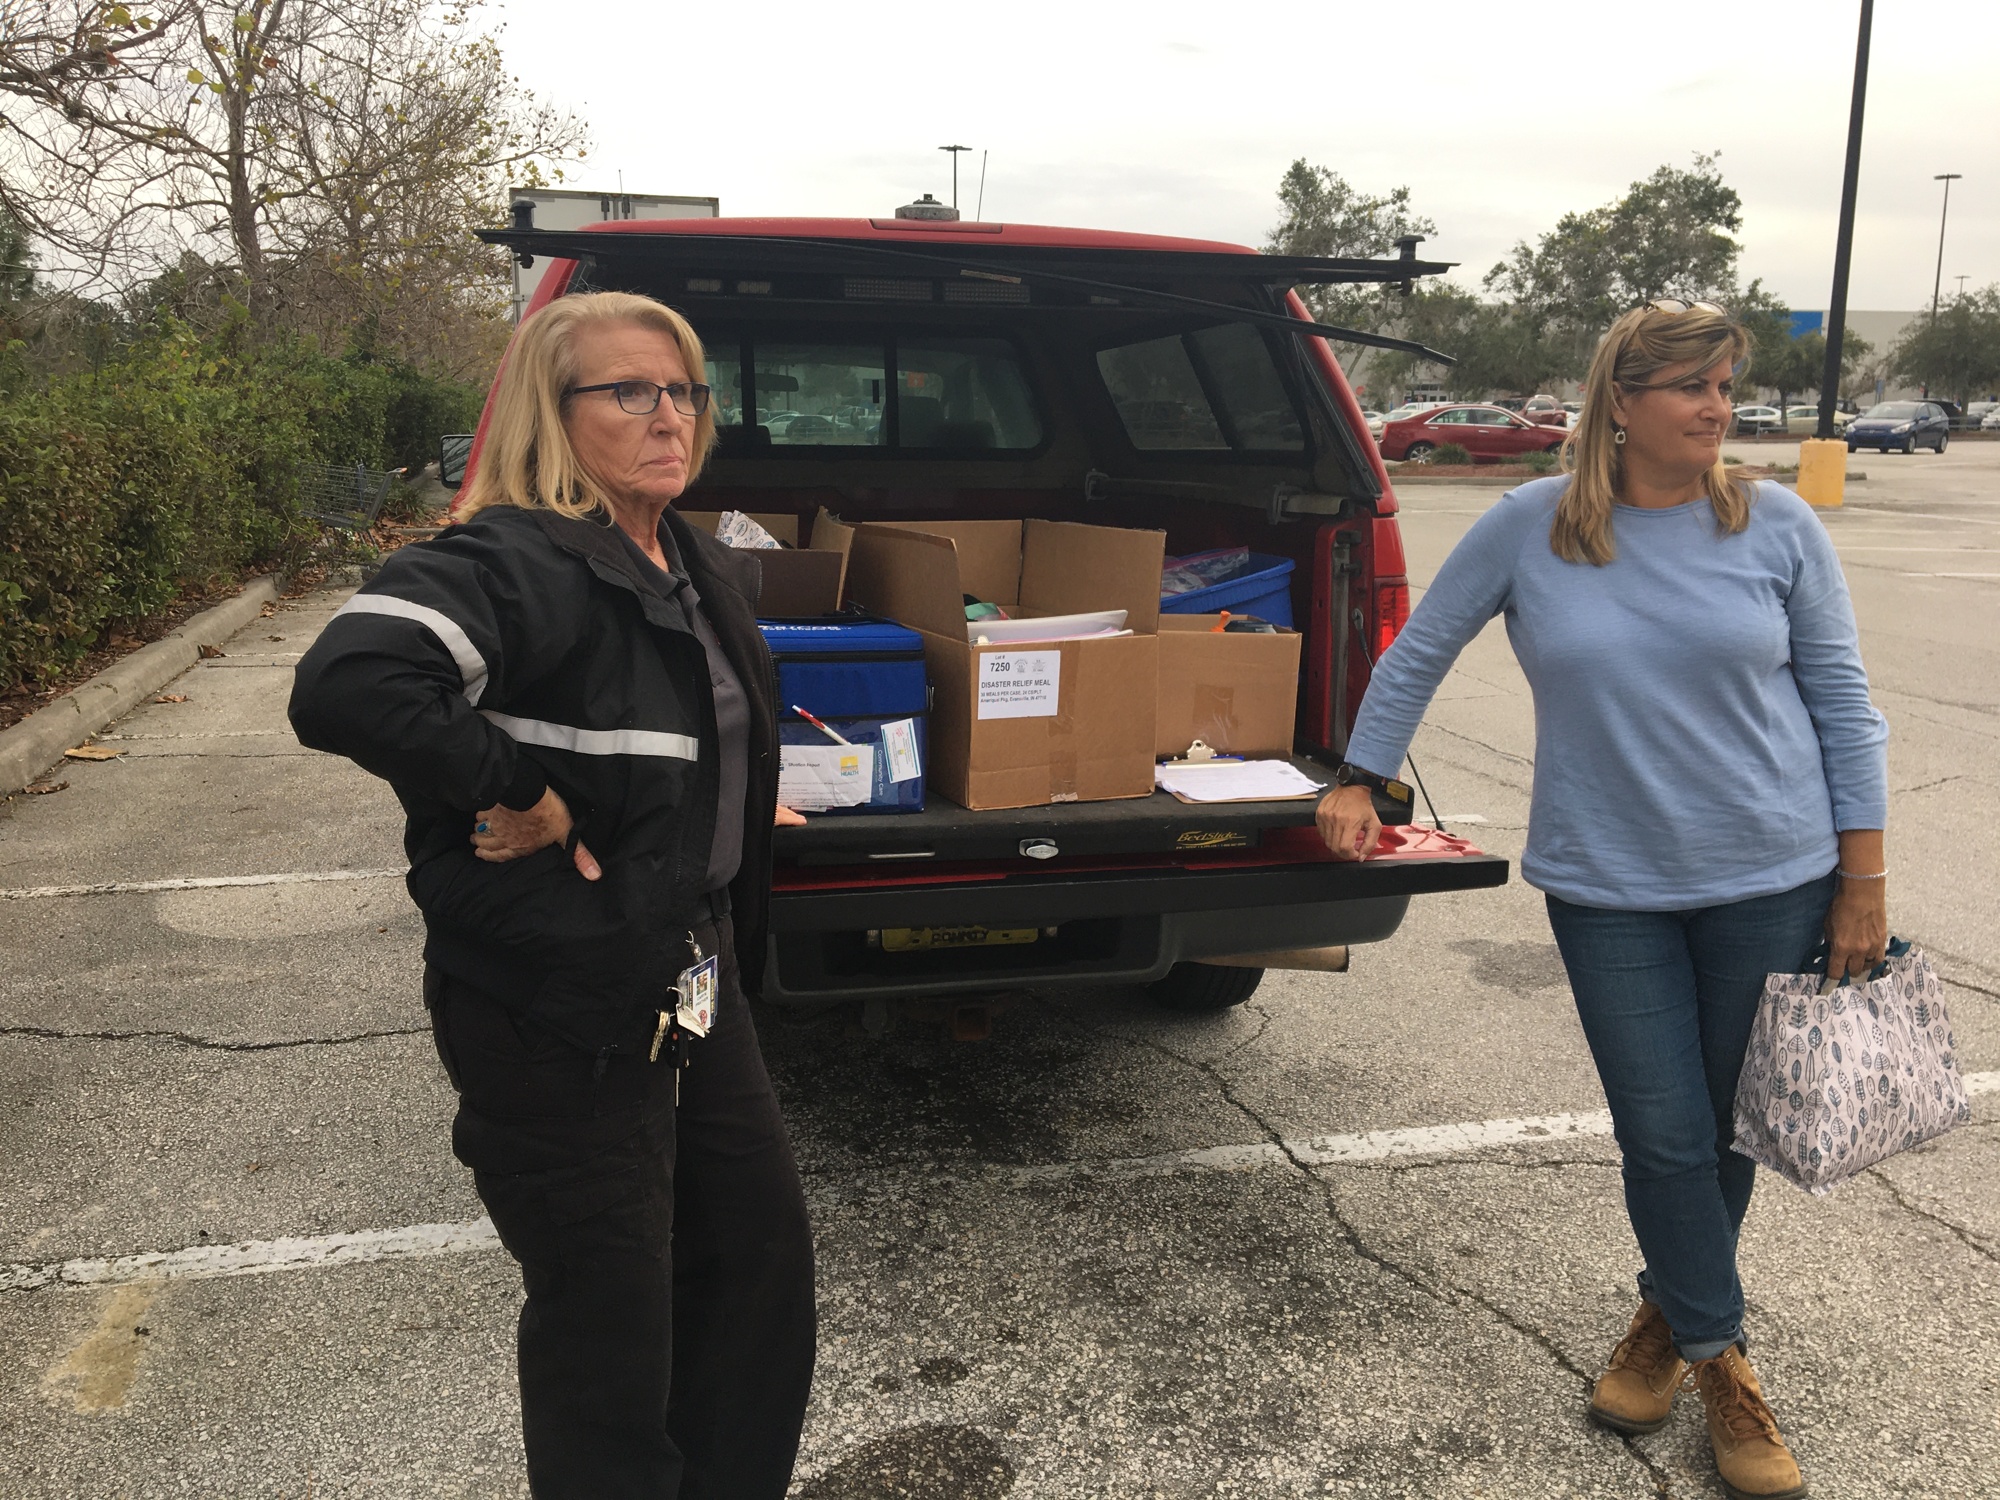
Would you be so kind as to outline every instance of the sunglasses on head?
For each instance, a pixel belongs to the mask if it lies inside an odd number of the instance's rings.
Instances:
[[[1728,317],[1728,310],[1711,301],[1674,298],[1657,298],[1641,303],[1641,311],[1675,314],[1698,310]]]

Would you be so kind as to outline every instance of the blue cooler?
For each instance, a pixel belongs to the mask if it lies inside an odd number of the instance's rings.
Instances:
[[[1238,576],[1197,590],[1161,598],[1161,612],[1176,614],[1212,614],[1227,610],[1236,615],[1252,615],[1288,629],[1294,624],[1290,589],[1295,563],[1291,559],[1251,553],[1248,570]]]
[[[820,788],[846,805],[801,806],[814,814],[923,811],[929,698],[921,636],[915,631],[879,618],[855,614],[758,621],[777,668],[781,789]],[[843,775],[858,774],[858,757],[842,754],[839,744],[795,710],[810,713],[853,746],[870,749],[868,784],[844,782]],[[811,752],[787,756],[785,746]]]

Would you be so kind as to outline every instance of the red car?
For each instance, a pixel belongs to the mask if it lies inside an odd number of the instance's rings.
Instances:
[[[1469,451],[1475,463],[1504,462],[1527,452],[1559,452],[1566,434],[1562,430],[1529,421],[1492,404],[1447,406],[1385,426],[1378,445],[1384,459],[1426,462],[1437,448],[1452,442]]]

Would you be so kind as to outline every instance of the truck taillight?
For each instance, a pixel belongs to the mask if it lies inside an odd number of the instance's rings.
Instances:
[[[1406,577],[1377,578],[1375,589],[1375,637],[1372,650],[1376,662],[1386,653],[1409,618],[1411,610],[1410,591]]]

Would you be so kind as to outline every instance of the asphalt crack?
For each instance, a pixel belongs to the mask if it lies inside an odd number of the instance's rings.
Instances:
[[[1510,762],[1526,767],[1533,768],[1534,758],[1503,749],[1479,738],[1434,722],[1427,721],[1423,727],[1437,733],[1468,743]]]
[[[1948,1232],[1977,1254],[1990,1261],[2000,1265],[2000,1253],[1973,1231],[1924,1207],[1907,1194],[1881,1167],[1867,1169],[1866,1175],[1884,1187],[1899,1208]]]
[[[378,1030],[331,1037],[292,1038],[269,1041],[229,1041],[172,1030],[154,1029],[123,1031],[88,1031],[29,1026],[0,1026],[0,1036],[18,1036],[36,1039],[116,1042],[133,1041],[164,1041],[200,1050],[247,1053],[318,1047],[346,1046],[376,1040],[429,1034],[429,1027]]]
[[[1967,779],[1965,774],[1955,774],[1905,788],[1896,789],[1894,795],[1908,795],[1926,791]]]
[[[1187,1056],[1149,1038],[1125,1036],[1120,1039],[1155,1051],[1200,1073],[1212,1083],[1226,1103],[1251,1122],[1317,1192],[1330,1222],[1351,1253],[1441,1306],[1460,1306],[1459,1298],[1483,1309],[1489,1316],[1542,1350],[1556,1367],[1573,1378],[1588,1392],[1594,1384],[1593,1377],[1568,1356],[1552,1337],[1477,1292],[1461,1287],[1442,1287],[1396,1259],[1368,1245],[1360,1231],[1340,1208],[1331,1185],[1256,1108],[1240,1098],[1216,1064]],[[1664,1500],[1672,1494],[1668,1474],[1628,1437],[1616,1434],[1625,1450],[1651,1479],[1655,1495]]]

